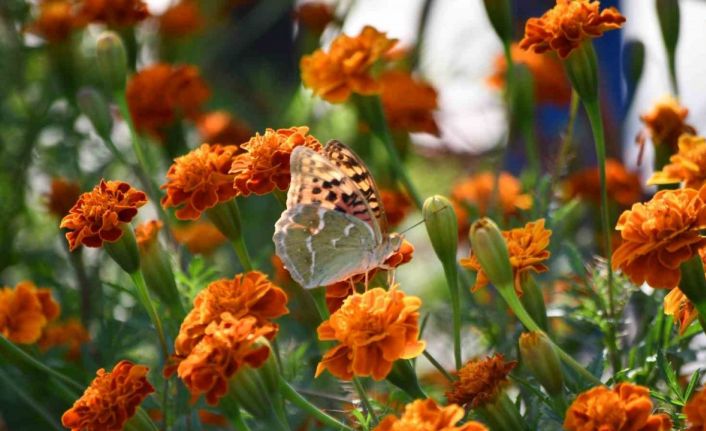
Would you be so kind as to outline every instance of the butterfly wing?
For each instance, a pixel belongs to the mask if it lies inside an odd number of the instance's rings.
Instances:
[[[387,232],[387,219],[380,198],[380,194],[377,186],[369,170],[363,161],[346,145],[336,140],[331,140],[326,145],[324,149],[324,154],[330,161],[334,165],[355,183],[368,204],[371,211],[375,217],[382,232]]]
[[[306,147],[301,146],[294,149],[290,159],[291,183],[287,198],[287,208],[291,209],[299,205],[312,204],[352,216],[364,222],[370,226],[373,232],[375,240],[378,245],[382,240],[382,234],[375,214],[356,182],[324,156]]]
[[[314,204],[297,204],[283,212],[275,227],[274,241],[277,254],[282,260],[294,280],[305,288],[312,288],[333,283],[368,270],[370,265],[374,265],[374,252],[379,245],[370,226],[360,219],[346,213],[329,209],[322,205]]]

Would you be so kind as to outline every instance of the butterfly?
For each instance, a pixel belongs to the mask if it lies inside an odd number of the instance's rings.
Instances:
[[[381,266],[387,258],[401,246],[402,236],[396,233],[387,234],[387,223],[377,187],[369,171],[361,159],[348,147],[340,142],[334,140],[327,142],[322,154],[303,146],[293,149],[290,159],[291,183],[287,196],[286,209],[276,223],[273,239],[277,254],[294,280],[305,288],[328,285]]]

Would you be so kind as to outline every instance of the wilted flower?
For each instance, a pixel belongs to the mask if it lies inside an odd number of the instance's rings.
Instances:
[[[621,28],[626,19],[613,6],[600,11],[600,2],[592,0],[557,0],[556,5],[541,17],[528,19],[525,28],[525,35],[519,44],[522,49],[531,49],[538,54],[551,50],[556,51],[560,57],[565,58],[586,40],[592,38],[600,37],[604,32]]]
[[[32,282],[24,281],[19,283],[13,288],[8,287],[0,288],[0,334],[16,344],[32,344],[38,340],[47,324],[58,316],[60,312],[60,305],[53,299],[50,288],[37,288]]]
[[[676,324],[678,324],[680,334],[683,334],[693,321],[695,321],[698,317],[698,313],[693,304],[678,287],[674,287],[664,298],[664,313],[673,317]]]
[[[239,146],[249,140],[252,135],[250,127],[242,121],[234,117],[226,111],[214,111],[203,115],[197,120],[197,127],[203,142],[210,144],[233,145]]]
[[[159,17],[159,30],[162,35],[168,37],[185,37],[198,31],[204,26],[204,20],[201,14],[199,6],[194,0],[183,0],[169,8]]]
[[[228,240],[212,223],[200,221],[198,222],[175,226],[172,231],[175,239],[177,242],[186,246],[190,253],[195,254],[203,254],[207,255],[211,253]]]
[[[95,23],[103,23],[113,27],[124,27],[134,25],[150,16],[146,4],[141,0],[82,0],[78,15],[78,19],[82,24]]]
[[[615,159],[607,159],[605,167],[606,169],[606,186],[609,199],[625,207],[631,205],[640,199],[642,195],[642,190],[639,177],[637,173],[628,171],[622,163]],[[566,194],[568,198],[580,197],[596,204],[600,204],[600,180],[598,167],[586,168],[570,176],[567,181],[565,186]]]
[[[162,199],[161,203],[164,208],[177,207],[176,214],[177,218],[184,220],[195,220],[199,218],[202,212],[232,198],[236,195],[236,191],[233,187],[233,175],[229,173],[235,155],[238,150],[236,146],[229,145],[225,146],[204,144],[183,156],[176,158],[167,173],[167,182],[161,188],[166,190],[166,195]]]
[[[652,414],[653,404],[649,396],[649,389],[645,387],[628,383],[619,383],[612,390],[604,386],[598,386],[580,394],[571,405],[567,411],[564,423],[564,429],[568,431],[600,431],[604,430],[625,431],[668,431],[672,429],[672,425],[668,415],[664,414]]]
[[[684,182],[684,187],[697,189],[706,183],[706,141],[703,137],[686,134],[682,134],[678,140],[678,152],[670,157],[670,163],[664,165],[661,171],[655,172],[648,182],[648,184],[670,184]]]
[[[386,377],[392,369],[393,362],[399,359],[410,359],[419,355],[424,351],[425,343],[419,340],[419,308],[422,302],[419,298],[407,295],[393,286],[388,292],[381,288],[374,288],[362,294],[353,294],[346,299],[341,307],[319,326],[317,331],[320,341],[335,341],[339,343],[326,353],[317,367],[316,374],[317,378],[326,368],[336,377],[349,381],[355,376],[372,376],[376,381]]]
[[[452,188],[452,199],[463,206],[471,206],[476,208],[480,217],[488,214],[488,210],[495,192],[496,182],[495,174],[491,172],[482,172],[457,182]],[[522,193],[522,185],[517,178],[506,172],[500,172],[497,184],[497,202],[504,216],[516,215],[519,210],[528,210],[532,204],[532,199],[530,195]],[[459,217],[459,221],[465,218]]]
[[[84,393],[62,417],[62,424],[73,431],[119,431],[123,429],[127,421],[134,416],[139,405],[154,389],[147,379],[148,367],[134,364],[129,361],[123,360],[114,366],[111,372],[107,372],[102,368],[97,371],[96,376]]]
[[[271,192],[276,188],[280,190],[287,190],[291,179],[290,166],[290,156],[293,149],[299,146],[305,146],[314,150],[318,151],[322,148],[320,142],[314,137],[308,134],[310,128],[302,126],[275,130],[267,128],[263,135],[257,134],[240,147],[246,151],[236,156],[229,171],[234,177],[234,186],[239,194],[247,196],[253,193],[261,195]]]
[[[399,225],[406,217],[413,208],[412,202],[406,194],[398,190],[386,189],[380,189],[380,197],[387,219],[388,224],[393,227]]]
[[[335,19],[334,8],[329,4],[319,1],[309,1],[299,5],[294,12],[294,18],[299,24],[309,30],[313,33],[319,35],[323,32],[330,22],[331,22]]]
[[[525,65],[532,75],[533,79],[535,100],[542,103],[565,104],[569,102],[571,95],[571,86],[566,76],[562,65],[554,55],[543,55],[521,49],[515,42],[511,47],[511,56],[514,63]],[[488,83],[492,88],[505,89],[507,76],[507,63],[505,55],[499,54],[494,63],[494,72],[488,79]]]
[[[501,232],[506,242],[514,277],[514,286],[518,295],[522,295],[522,280],[523,274],[530,272],[542,273],[549,269],[543,262],[550,257],[550,252],[547,250],[552,232],[544,227],[545,219],[540,219],[536,221],[527,223],[523,228],[517,228]],[[490,282],[473,251],[470,257],[460,261],[461,265],[477,272],[476,282],[472,290],[476,290],[486,286]]]
[[[704,427],[706,427],[706,388],[702,388],[700,391],[693,395],[684,407],[683,412],[687,419],[689,427],[686,431],[703,431]]]
[[[57,43],[67,40],[78,24],[73,12],[73,3],[68,0],[42,0],[39,4],[39,14],[35,21],[29,26],[29,31],[43,38],[51,43]]]
[[[77,201],[81,193],[79,184],[75,182],[62,178],[53,178],[51,184],[51,188],[50,192],[46,194],[46,207],[53,215],[62,218],[67,215],[69,211]]]
[[[693,189],[665,190],[657,192],[651,200],[646,203],[633,204],[632,209],[622,213],[615,228],[621,233],[622,243],[614,252],[612,258],[613,269],[621,269],[634,284],[639,285],[646,282],[652,287],[669,289],[678,286],[681,278],[680,265],[690,259],[698,250],[706,245],[706,238],[701,236],[699,230],[706,227],[706,186],[697,191]]]
[[[439,136],[440,132],[433,114],[438,108],[437,91],[429,84],[413,76],[408,72],[400,70],[389,70],[382,73],[379,78],[381,89],[380,95],[386,119],[392,129],[410,132],[423,132]]]
[[[351,37],[344,34],[337,37],[332,43],[328,53],[318,50],[312,54],[302,57],[300,65],[302,80],[305,86],[312,89],[315,94],[332,103],[338,103],[346,101],[352,93],[366,95],[377,94],[380,90],[380,85],[378,81],[373,75],[371,69],[394,44],[395,40],[387,38],[386,34],[380,32],[371,26],[366,26],[357,37]]]
[[[651,110],[640,117],[646,128],[652,140],[655,145],[668,145],[673,151],[677,151],[678,139],[684,133],[695,134],[695,129],[690,125],[685,122],[688,113],[688,109],[680,105],[678,101],[672,96],[665,96],[658,100]]]
[[[37,343],[41,350],[47,350],[54,347],[62,347],[67,348],[66,354],[68,359],[73,360],[77,360],[80,356],[81,345],[89,341],[90,337],[88,332],[81,322],[73,318],[61,323],[53,323],[47,326]]]
[[[465,411],[457,405],[453,404],[443,407],[437,405],[435,401],[431,399],[416,400],[405,406],[404,414],[399,418],[393,415],[387,415],[373,431],[488,431],[484,425],[474,421],[470,421],[463,424],[457,424],[465,417]]]
[[[503,354],[498,354],[486,358],[468,361],[457,373],[459,379],[453,382],[451,390],[446,393],[446,397],[449,403],[453,403],[474,408],[492,403],[509,383],[508,375],[517,364],[517,361],[505,361]]]
[[[102,179],[92,191],[82,194],[66,216],[62,219],[60,227],[70,230],[65,234],[72,251],[82,244],[89,247],[101,247],[104,241],[115,242],[122,236],[122,223],[128,223],[137,215],[138,209],[148,201],[145,193],[133,188],[127,183],[119,181],[106,181]]]
[[[198,68],[188,65],[178,66],[164,63],[160,63],[143,69],[131,77],[127,84],[126,95],[132,119],[137,129],[143,132],[147,132],[161,140],[167,128],[183,117],[195,120],[201,115],[201,107],[210,95],[210,90],[200,75]]]

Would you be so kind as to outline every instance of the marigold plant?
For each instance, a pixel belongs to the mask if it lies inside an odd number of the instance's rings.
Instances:
[[[703,388],[690,399],[688,401],[684,407],[683,412],[686,417],[689,426],[688,431],[702,431],[706,425],[706,389]]]
[[[438,108],[437,93],[433,86],[412,75],[408,72],[400,70],[389,70],[382,73],[379,78],[381,88],[380,93],[381,99],[387,120],[393,129],[411,132],[423,132],[435,135],[440,135],[439,127],[434,117],[434,113]]]
[[[671,184],[683,182],[685,188],[690,188],[697,189],[706,183],[706,138],[686,134],[682,134],[678,140],[678,152],[670,157],[670,162],[664,166],[661,171],[654,172],[651,178],[649,179],[648,184]]]
[[[514,361],[506,361],[502,353],[482,359],[472,360],[466,363],[457,373],[458,379],[452,383],[452,388],[445,394],[448,402],[465,406],[476,407],[484,405],[493,401],[509,383],[508,376],[518,363]]]
[[[462,420],[465,415],[464,410],[457,405],[453,404],[444,407],[440,406],[430,398],[425,400],[417,400],[407,405],[402,416],[387,415],[373,431],[487,431],[487,428],[479,422],[472,421],[461,424],[457,424]]]
[[[80,185],[76,182],[70,181],[64,178],[54,178],[51,182],[50,190],[46,195],[46,207],[52,215],[62,218],[67,215],[78,199],[81,193]]]
[[[78,11],[78,19],[83,23],[93,23],[91,22],[104,23],[116,27],[124,27],[134,25],[150,16],[147,6],[142,0],[83,0]]]
[[[192,254],[203,254],[207,255],[213,252],[228,240],[212,223],[204,221],[200,221],[183,225],[178,225],[173,228],[173,233],[175,240],[179,243],[184,245]]]
[[[472,206],[477,210],[479,216],[487,215],[496,186],[495,175],[491,172],[483,172],[461,180],[454,185],[451,194],[454,201],[464,206]],[[520,181],[509,173],[501,172],[498,177],[497,186],[498,202],[504,216],[508,216],[516,214],[521,210],[529,209],[533,203],[530,194],[523,193]],[[466,217],[458,217],[463,220]]]
[[[655,145],[665,145],[676,151],[679,137],[685,133],[693,134],[695,131],[693,127],[685,122],[688,115],[688,109],[684,107],[672,96],[664,96],[655,103],[651,110],[640,116],[640,120],[644,123],[648,133]]]
[[[690,301],[678,287],[674,287],[664,298],[664,313],[673,317],[676,324],[678,324],[680,334],[683,334],[690,325],[694,321],[698,318],[698,312]]]
[[[14,288],[4,287],[0,289],[0,334],[12,341],[19,344],[31,344],[37,341],[41,336],[42,332],[49,322],[57,318],[60,312],[60,305],[53,299],[50,288],[37,288],[32,282],[24,281],[17,284]]]
[[[627,207],[638,201],[642,196],[642,189],[639,177],[637,173],[629,171],[621,162],[615,159],[606,159],[606,179],[608,198],[623,207]],[[595,204],[599,204],[600,200],[600,184],[598,168],[586,168],[573,174],[567,179],[565,187],[567,197],[571,198],[578,197],[589,201]]]
[[[53,322],[46,326],[41,337],[37,342],[38,346],[43,350],[47,350],[56,347],[66,349],[66,355],[69,360],[75,361],[79,359],[81,351],[81,346],[90,340],[90,335],[87,330],[78,319],[72,318],[62,322]]]

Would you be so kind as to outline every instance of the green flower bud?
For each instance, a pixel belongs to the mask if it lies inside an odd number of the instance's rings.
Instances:
[[[387,380],[394,385],[406,392],[410,397],[423,399],[427,397],[420,385],[413,367],[409,360],[398,360],[394,362],[391,372],[387,375]]]
[[[90,87],[84,87],[77,93],[77,102],[81,111],[91,122],[98,135],[105,139],[109,138],[113,125],[113,120],[107,102],[100,92]]]
[[[544,302],[544,298],[540,289],[533,277],[530,274],[526,273],[522,275],[522,289],[523,295],[519,298],[522,304],[532,318],[543,330],[547,330],[548,323],[547,320],[546,306]]]
[[[498,395],[494,400],[476,408],[477,411],[493,431],[525,431],[527,428],[517,407],[504,392]]]
[[[506,242],[499,228],[493,221],[488,218],[483,218],[473,223],[471,227],[469,236],[473,252],[477,258],[481,266],[491,282],[500,289],[508,286],[514,290],[513,273]]]
[[[238,241],[241,235],[241,226],[239,210],[235,199],[220,203],[213,207],[208,209],[205,211],[208,217],[215,226],[228,238],[232,241]]]
[[[140,260],[139,253],[134,233],[128,223],[124,223],[120,225],[123,233],[117,241],[113,242],[104,241],[103,247],[112,259],[125,271],[129,274],[133,274],[140,270]]]
[[[519,348],[521,356],[523,362],[544,388],[549,395],[555,396],[561,394],[563,389],[563,377],[559,357],[552,343],[544,333],[539,331],[521,333],[519,340]]]
[[[678,0],[656,0],[656,8],[663,39],[667,55],[670,75],[674,89],[675,94],[678,91],[676,81],[676,66],[675,62],[676,54],[676,49],[678,42],[680,30],[680,9]]]
[[[110,31],[105,31],[98,37],[96,54],[99,71],[110,92],[113,93],[117,92],[121,93],[125,91],[127,68],[127,54],[122,40],[117,33]]]
[[[496,33],[503,42],[509,44],[512,39],[512,20],[510,4],[508,0],[483,0],[486,13]]]
[[[626,102],[628,106],[632,103],[638,85],[641,78],[644,66],[645,50],[644,44],[638,40],[630,40],[625,43],[623,49],[623,73],[627,86],[627,91]]]
[[[424,222],[434,250],[444,266],[450,265],[455,266],[458,241],[458,225],[455,213],[451,202],[443,196],[436,195],[429,198],[424,202],[423,209]]]
[[[564,61],[565,68],[573,87],[585,103],[590,103],[597,102],[598,98],[598,72],[596,55],[591,41],[587,40],[580,44]]]

